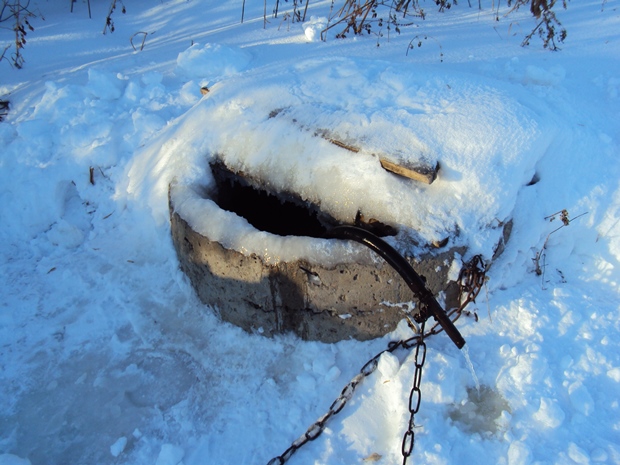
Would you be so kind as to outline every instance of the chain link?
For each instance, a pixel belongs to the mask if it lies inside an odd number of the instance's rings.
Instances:
[[[484,284],[486,276],[486,266],[484,263],[481,255],[476,255],[460,269],[458,280],[460,297],[459,296],[460,301],[465,303],[474,302]],[[461,310],[465,306],[461,304]]]

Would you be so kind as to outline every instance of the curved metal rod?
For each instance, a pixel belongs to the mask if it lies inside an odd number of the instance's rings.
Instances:
[[[402,256],[391,246],[373,233],[359,227],[344,225],[335,227],[328,232],[326,237],[356,241],[366,246],[383,258],[403,279],[421,303],[421,317],[424,322],[431,315],[442,327],[456,346],[460,349],[466,344],[464,339],[426,285],[424,281],[407,260]]]

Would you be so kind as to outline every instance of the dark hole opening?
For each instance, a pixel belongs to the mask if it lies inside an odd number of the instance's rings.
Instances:
[[[281,236],[293,235],[319,238],[325,236],[329,228],[335,226],[337,222],[324,213],[319,213],[318,208],[288,193],[281,193],[277,196],[264,189],[257,188],[251,184],[243,176],[233,172],[220,162],[215,162],[211,166],[216,183],[217,192],[213,198],[220,208],[233,212],[244,218],[257,229]]]

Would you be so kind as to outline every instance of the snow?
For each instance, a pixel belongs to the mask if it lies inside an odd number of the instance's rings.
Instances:
[[[404,237],[423,243],[446,238],[490,259],[505,222],[513,220],[512,237],[488,273],[489,280],[474,306],[479,321],[464,316],[457,322],[481,387],[479,395],[466,359],[444,335],[429,337],[413,462],[421,464],[481,463],[518,464],[620,463],[619,263],[620,259],[620,19],[617,1],[583,0],[557,12],[569,34],[561,52],[550,53],[533,40],[527,49],[518,46],[534,21],[524,11],[496,22],[488,4],[480,11],[460,4],[394,36],[319,40],[330,5],[311,3],[305,24],[273,19],[263,28],[263,5],[247,5],[243,24],[238,4],[169,0],[156,3],[133,1],[125,15],[115,12],[115,33],[101,34],[107,5],[93,3],[92,21],[83,2],[70,9],[39,2],[45,21],[33,18],[22,71],[1,63],[0,96],[12,102],[0,132],[0,464],[118,463],[123,464],[263,464],[286,450],[327,409],[364,364],[392,341],[412,336],[406,324],[378,341],[304,342],[290,334],[269,339],[226,324],[200,302],[180,269],[170,236],[167,189],[172,182],[175,206],[197,228],[232,246],[276,261],[300,257],[318,260],[355,259],[358,247],[293,237],[275,243],[274,236],[253,234],[246,221],[220,210],[201,194],[213,184],[206,167],[217,153],[232,166],[255,171],[275,187],[293,189],[337,217],[351,218],[358,211],[405,227]],[[381,355],[377,370],[365,380],[320,437],[297,451],[290,464],[399,463],[414,367],[413,354],[402,350]],[[429,186],[395,178],[378,167],[377,153],[441,165],[438,179]],[[360,153],[350,153],[315,135],[318,128],[361,147]],[[147,31],[144,51],[134,51],[128,40],[136,31]],[[559,229],[561,209],[569,211],[570,224]],[[0,44],[11,41],[10,31],[2,29]],[[415,35],[423,46],[406,51]],[[542,275],[534,273],[537,252]]]
[[[117,457],[122,453],[126,446],[127,442],[127,438],[124,436],[120,437],[115,443],[110,446],[110,453],[115,457]]]

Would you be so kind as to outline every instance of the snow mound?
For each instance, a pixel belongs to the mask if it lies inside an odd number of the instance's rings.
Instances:
[[[490,259],[501,237],[503,225],[510,219],[519,190],[534,178],[536,162],[542,157],[554,136],[535,101],[517,87],[477,77],[363,59],[333,58],[300,61],[287,70],[264,68],[233,76],[213,87],[211,93],[185,116],[168,136],[176,143],[147,149],[134,161],[136,167],[157,166],[157,173],[137,168],[130,173],[135,185],[144,184],[143,177],[151,177],[161,195],[167,193],[167,184],[175,175],[181,182],[209,187],[212,181],[204,163],[218,158],[231,169],[258,179],[274,191],[292,192],[341,221],[352,222],[359,210],[367,217],[402,227],[419,245],[451,239],[453,245],[464,245]],[[264,244],[248,244],[247,231],[234,227],[222,232],[218,222],[204,220],[209,205],[192,202],[192,208],[180,206],[180,213],[198,233],[252,253],[265,253]],[[380,167],[382,157],[411,165],[440,166],[438,178],[431,186],[396,176]],[[186,166],[162,179],[159,166],[179,166],[181,158]],[[343,149],[342,143],[356,150]],[[165,206],[164,198],[156,201]]]
[[[303,24],[304,34],[306,38],[309,42],[315,42],[321,40],[321,32],[327,27],[328,23],[328,19],[325,17],[318,17],[312,16],[309,21],[308,21]]]

